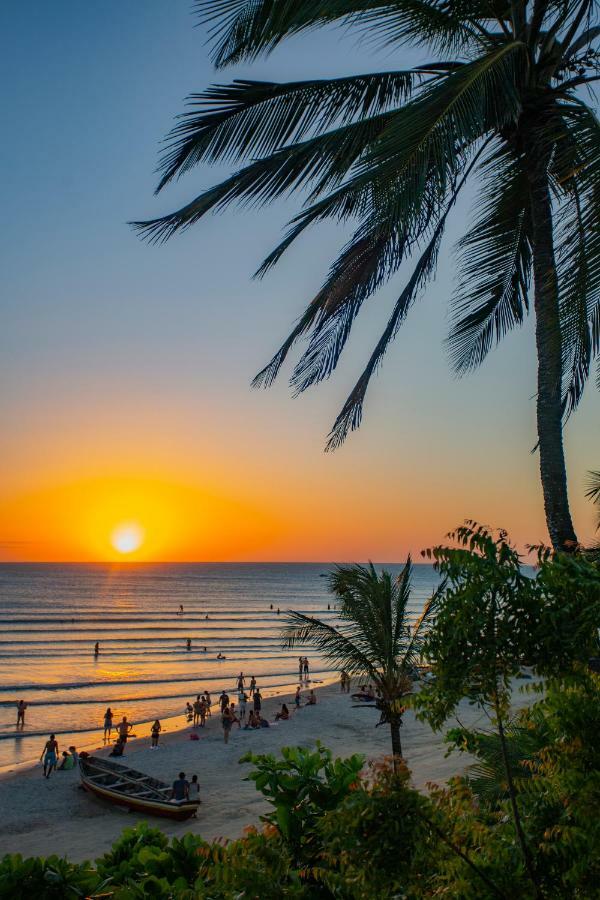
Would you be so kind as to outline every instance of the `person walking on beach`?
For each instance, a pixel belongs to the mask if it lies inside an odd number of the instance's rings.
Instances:
[[[304,676],[306,680],[309,680],[309,662],[307,657],[304,657],[303,664],[303,668]]]
[[[127,743],[129,733],[132,729],[133,725],[128,722],[125,715],[122,720],[119,724],[117,730],[120,738],[123,744]]]
[[[23,728],[25,723],[25,713],[28,704],[22,699],[17,703],[17,728]]]
[[[262,697],[258,688],[254,691],[253,700],[253,706],[255,714],[261,710],[261,705]]]
[[[340,676],[340,688],[341,692],[349,693],[350,689],[350,684],[351,680],[349,674],[343,669]]]
[[[301,688],[302,687],[298,686],[295,694],[294,701],[296,709],[299,709],[301,705]]]
[[[224,738],[224,743],[228,744],[232,726],[236,721],[241,728],[238,717],[237,719],[232,703],[232,706],[225,706],[222,710],[222,723]]]
[[[256,689],[256,681],[255,676],[251,676],[250,687],[250,693],[253,694]]]
[[[246,717],[247,701],[247,696],[242,688],[238,696],[238,699],[240,715],[240,720],[244,722]]]
[[[219,698],[220,708],[222,714],[225,707],[228,707],[229,703],[229,697],[225,690],[223,690]]]
[[[106,711],[104,715],[104,738],[105,742],[110,739],[112,728],[113,718],[113,714],[110,706]]]
[[[52,771],[56,769],[58,757],[58,743],[55,738],[55,734],[51,734],[45,744],[39,760],[43,760],[43,776],[48,779]]]
[[[207,712],[207,708],[206,703],[204,697],[201,697],[199,703],[199,723],[200,727],[205,727],[206,718]]]
[[[151,728],[151,749],[157,749],[159,741],[159,736],[162,729],[160,722],[157,718],[153,724]]]

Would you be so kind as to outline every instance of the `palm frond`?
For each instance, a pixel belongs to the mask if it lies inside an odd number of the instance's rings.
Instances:
[[[459,243],[461,279],[455,293],[453,321],[447,341],[454,369],[461,374],[480,365],[494,345],[511,329],[522,324],[529,307],[528,294],[531,271],[531,230],[526,179],[514,157],[502,150],[493,154],[484,167],[484,190],[478,202],[481,212],[474,226]]]
[[[155,219],[130,223],[144,237],[153,242],[166,240],[179,230],[184,230],[194,224],[208,212],[221,210],[233,202],[243,205],[260,206],[267,204],[298,189],[312,186],[312,195],[317,195],[339,184],[368,146],[385,129],[389,115],[383,115],[369,118],[289,146],[263,159],[257,160],[201,194],[192,201],[173,213]],[[262,275],[276,261],[291,242],[313,221],[329,216],[329,207],[339,203],[338,194],[334,192],[326,201],[310,208],[296,218],[287,237],[262,266]]]
[[[351,673],[361,673],[368,674],[374,679],[378,679],[378,672],[376,667],[368,657],[352,640],[337,629],[315,618],[290,609],[287,615],[288,622],[282,630],[283,648],[292,649],[296,646],[309,644],[313,647],[326,659],[338,668],[345,669]]]
[[[350,432],[359,428],[362,420],[364,402],[371,378],[377,370],[389,345],[395,337],[410,308],[415,301],[419,291],[434,272],[446,220],[445,216],[438,224],[433,235],[419,259],[412,275],[397,301],[386,327],[373,352],[365,369],[358,380],[335,421],[327,440],[325,451],[331,451],[340,447]]]
[[[322,133],[337,125],[348,124],[357,117],[363,120],[390,110],[406,98],[424,77],[424,71],[414,70],[375,73],[328,80],[314,80],[283,83],[237,80],[228,85],[213,85],[202,93],[188,97],[189,110],[183,114],[166,139],[166,147],[159,166],[163,174],[157,189],[157,194],[174,176],[180,176],[202,161],[210,162],[239,160],[253,156],[263,157],[280,149],[290,143],[296,143],[311,133]]]
[[[443,187],[444,192],[463,166],[464,150],[492,131],[496,132],[510,123],[516,122],[521,111],[520,87],[525,74],[525,47],[520,41],[513,41],[484,54],[454,71],[437,84],[431,86],[397,112],[382,135],[365,156],[359,170],[381,180],[403,172],[418,170],[435,172],[445,183]]]
[[[588,472],[587,489],[585,493],[586,498],[590,499],[592,503],[599,507],[596,529],[600,531],[600,471],[592,471]]]
[[[600,351],[600,124],[593,111],[581,103],[561,106],[566,134],[558,150],[554,164],[557,182],[556,191],[563,196],[558,218],[558,271],[561,299],[561,334],[564,362],[563,409],[567,417],[575,410],[581,398],[595,358]]]
[[[209,26],[209,33],[214,46],[213,59],[217,68],[270,53],[286,38],[323,25],[338,22],[364,28],[371,39],[375,38],[385,44],[409,41],[445,49],[459,49],[473,41],[474,35],[461,18],[453,16],[450,7],[431,0],[403,0],[402,4],[384,4],[379,0],[198,0],[196,6],[203,22]]]

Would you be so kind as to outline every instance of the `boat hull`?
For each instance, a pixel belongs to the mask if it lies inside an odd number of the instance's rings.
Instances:
[[[81,782],[86,791],[107,802],[138,812],[148,815],[182,821],[194,816],[197,812],[199,802],[181,801],[177,802],[153,798],[144,798],[135,796],[113,788],[108,784],[99,784],[94,782],[92,773],[85,771],[85,766],[80,766]]]

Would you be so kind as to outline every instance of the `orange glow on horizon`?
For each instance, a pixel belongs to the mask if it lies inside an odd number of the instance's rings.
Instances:
[[[2,559],[6,561],[82,561],[143,562],[210,560],[232,560],[260,554],[262,548],[279,531],[276,520],[251,499],[238,499],[204,489],[148,477],[144,478],[101,478],[86,480],[13,497],[0,507],[0,525],[10,523],[11,541],[0,541]]]

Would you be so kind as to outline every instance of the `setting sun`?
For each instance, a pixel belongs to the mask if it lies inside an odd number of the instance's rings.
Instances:
[[[114,549],[122,554],[129,554],[139,549],[143,543],[144,533],[140,526],[134,523],[128,523],[126,524],[121,524],[114,529],[111,535],[111,543]]]

